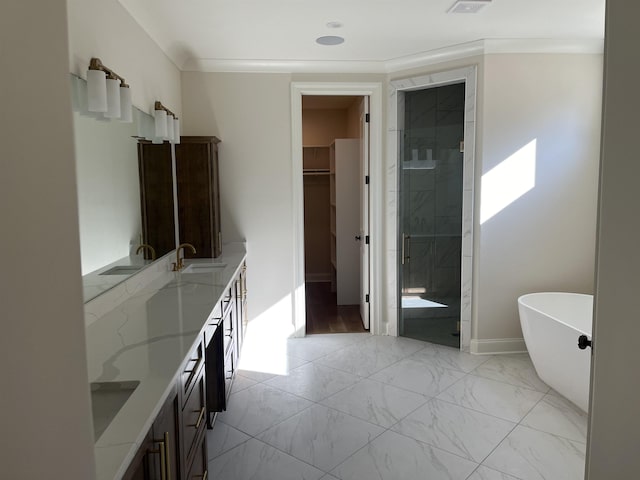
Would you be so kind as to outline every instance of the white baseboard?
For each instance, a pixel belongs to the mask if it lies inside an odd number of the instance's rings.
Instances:
[[[473,354],[496,354],[519,353],[527,352],[526,344],[523,338],[514,338],[508,339],[472,339],[470,343],[470,352]]]
[[[330,282],[331,280],[331,273],[306,273],[305,276],[305,281],[310,283],[315,282]]]

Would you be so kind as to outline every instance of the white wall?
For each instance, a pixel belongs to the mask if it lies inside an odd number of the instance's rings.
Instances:
[[[640,177],[640,164],[637,153],[638,115],[640,108],[640,93],[637,87],[637,80],[640,74],[640,61],[636,53],[638,33],[637,19],[640,14],[640,5],[636,2],[614,2],[608,1],[606,15],[604,114],[603,120],[596,286],[590,417],[585,478],[589,480],[638,478],[640,467],[639,445],[640,417],[637,410],[640,403],[640,384],[638,380],[638,339],[640,335],[637,300],[640,289],[640,256],[636,253],[640,242],[640,220],[637,182]]]
[[[3,436],[1,458],[2,477],[14,479],[55,478],[74,480],[95,479],[93,446],[83,318],[73,139],[69,86],[66,2],[61,0],[34,3],[21,0],[5,0],[0,5],[0,69],[3,73],[0,99],[4,119],[0,133],[2,147],[0,185],[0,221],[3,226],[2,241],[3,254],[0,291],[2,310],[2,334],[0,338],[0,364],[2,368],[2,392],[0,396],[0,430]]]
[[[291,155],[290,74],[249,74],[184,72],[182,76],[184,120],[183,131],[184,135],[214,135],[220,138],[221,213],[223,243],[236,240],[246,240],[248,249],[248,307],[250,319],[265,318],[276,328],[288,331],[292,326],[291,296],[293,285],[293,259],[292,250],[293,228]]]
[[[99,57],[104,64],[126,79],[132,90],[133,103],[144,112],[152,113],[154,103],[157,99],[180,117],[181,111],[180,72],[158,46],[135,21],[117,0],[68,0],[70,58],[69,63],[70,72],[85,79],[89,62],[92,57]]]
[[[472,338],[483,340],[522,337],[517,311],[517,296],[536,291],[569,291],[592,293],[593,287],[602,72],[602,55],[485,55],[478,152],[479,160],[476,166],[476,195],[475,292],[476,306],[472,327]],[[503,195],[524,172],[512,174],[495,188],[482,188],[482,176],[533,140],[536,146],[535,165],[535,186],[498,213],[481,224],[483,207],[493,195]],[[515,165],[522,165],[526,160],[520,157]]]

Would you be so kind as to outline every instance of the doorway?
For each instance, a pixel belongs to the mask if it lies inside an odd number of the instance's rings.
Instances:
[[[400,335],[459,348],[460,338],[462,234],[465,90],[463,82],[404,92],[403,111],[398,113],[404,121],[404,128],[400,135],[399,172],[399,240],[400,250],[399,261]]]
[[[306,334],[364,332],[368,330],[368,267],[368,232],[368,202],[365,179],[368,168],[368,97],[348,95],[303,95],[302,100],[302,124],[304,227]]]
[[[302,147],[302,95],[319,95],[338,96],[342,95],[365,96],[369,98],[370,117],[369,126],[369,195],[369,223],[368,227],[369,243],[365,246],[369,253],[368,276],[370,280],[369,291],[369,310],[370,334],[377,335],[388,333],[388,324],[385,319],[389,311],[382,299],[386,289],[386,279],[383,275],[383,265],[387,259],[383,250],[383,189],[385,172],[382,166],[383,112],[383,85],[379,82],[292,82],[291,91],[293,197],[293,270],[292,303],[294,336],[299,337],[305,336],[306,326],[306,317],[304,243],[304,205]]]

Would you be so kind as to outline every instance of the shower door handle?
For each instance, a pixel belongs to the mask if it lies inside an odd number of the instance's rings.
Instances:
[[[411,240],[411,236],[404,233],[402,235],[401,262],[403,266],[405,263],[409,263],[410,257]],[[406,249],[406,254],[405,251],[405,247]]]

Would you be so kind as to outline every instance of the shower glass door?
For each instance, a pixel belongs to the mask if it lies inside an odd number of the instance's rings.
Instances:
[[[400,102],[399,115],[405,127],[400,134],[399,170],[400,182],[399,205],[399,239],[400,335],[445,345],[460,347],[461,266],[464,110],[465,96],[464,82],[404,92],[404,102]]]

